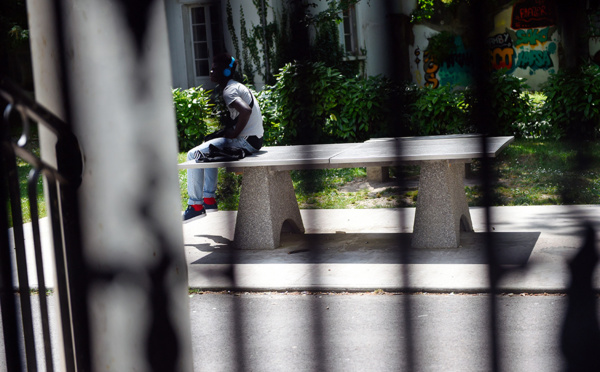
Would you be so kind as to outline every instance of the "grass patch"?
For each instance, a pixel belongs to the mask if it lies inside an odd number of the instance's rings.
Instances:
[[[591,142],[575,146],[567,142],[542,142],[526,140],[519,140],[512,144],[498,157],[496,166],[498,177],[495,205],[545,205],[568,204],[600,204],[600,142]]]

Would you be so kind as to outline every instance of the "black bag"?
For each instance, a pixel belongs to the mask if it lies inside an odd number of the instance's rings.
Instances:
[[[211,144],[209,146],[209,150],[208,154],[203,153],[199,151],[196,152],[195,157],[196,162],[213,162],[232,161],[236,161],[244,158],[247,154],[246,150],[239,148],[226,147],[224,148],[219,148]]]

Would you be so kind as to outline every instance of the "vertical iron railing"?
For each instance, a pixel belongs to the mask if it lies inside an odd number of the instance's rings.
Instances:
[[[80,182],[82,164],[81,155],[76,139],[63,121],[33,101],[7,79],[1,78],[0,83],[0,96],[3,112],[1,145],[2,173],[9,175],[2,183],[1,229],[4,235],[0,246],[2,257],[0,268],[2,276],[1,288],[4,335],[8,371],[22,370],[21,352],[14,352],[20,343],[20,337],[13,327],[21,323],[24,335],[24,359],[28,371],[36,371],[38,362],[35,350],[35,342],[30,293],[31,289],[28,278],[28,260],[34,259],[40,300],[40,309],[46,370],[53,371],[56,358],[51,351],[51,336],[46,295],[46,277],[55,274],[56,281],[55,286],[60,312],[63,356],[57,360],[64,360],[66,371],[76,371],[75,366],[88,358],[88,351],[84,349],[88,342],[80,336],[85,335],[87,312],[85,306],[75,305],[86,302],[84,292],[77,292],[85,285],[85,268],[78,259],[80,247],[74,243],[79,241],[79,221],[74,212],[77,186]],[[45,177],[47,188],[46,202],[51,226],[55,273],[44,272],[39,221],[37,187],[41,175]],[[34,258],[26,255],[21,198],[17,165],[17,158],[29,163],[33,168],[27,179],[27,192],[33,236]],[[42,125],[57,136],[56,150],[58,167],[53,166],[39,158],[31,149],[34,122]],[[9,226],[7,204],[10,200],[18,284],[13,282],[13,273],[8,236]],[[21,132],[18,140],[10,137],[20,128]],[[19,295],[19,307],[14,300],[15,289]],[[16,311],[20,307],[20,316]]]
[[[36,185],[41,176],[45,178],[47,186],[47,200],[57,281],[55,285],[60,312],[63,355],[67,371],[91,370],[85,290],[88,282],[81,249],[76,190],[80,182],[82,162],[77,140],[67,124],[34,102],[8,81],[0,80],[0,100],[3,116],[0,131],[0,174],[7,175],[0,183],[0,302],[7,367],[9,371],[36,370],[39,362],[36,352],[34,323],[27,268],[30,257],[26,256],[17,157],[32,165],[33,169],[28,178],[28,195],[32,222],[35,268],[40,296],[41,330],[44,347],[45,370],[52,372],[57,356],[52,354],[51,326],[45,294],[47,289],[42,255]],[[598,325],[597,295],[591,283],[593,272],[597,264],[596,232],[590,225],[587,230],[585,243],[580,252],[571,262],[572,278],[571,286],[568,290],[569,302],[561,339],[569,371],[577,371],[586,368],[600,368],[597,353],[600,347],[600,333]],[[491,371],[502,371],[499,355],[499,339],[496,298],[499,280],[504,273],[496,258],[495,238],[491,228],[491,212],[494,175],[491,159],[482,159],[482,181],[484,197],[487,264],[489,275],[489,333],[491,353]],[[487,105],[490,99],[485,66],[485,40],[475,37],[473,46],[475,55],[474,72],[475,91],[478,97],[473,119],[478,125],[481,134],[487,134],[490,110]],[[46,163],[27,149],[31,139],[32,121],[45,126],[57,136],[57,167]],[[315,359],[311,363],[319,369],[326,366],[326,339],[328,326],[317,310],[306,309],[306,317],[311,320]],[[236,368],[241,371],[248,369],[243,323],[245,318],[252,316],[243,312],[239,301],[234,301],[233,320],[236,331]],[[404,323],[406,332],[403,352],[408,370],[415,370],[415,351],[411,340],[419,331],[412,326],[411,303],[408,299],[397,312]],[[398,244],[398,262],[404,264],[398,275],[403,279],[404,293],[411,293],[409,257],[406,248]],[[485,29],[483,22],[486,9],[483,1],[472,1],[471,6],[471,25],[475,29]],[[240,261],[233,250],[230,256],[230,275],[233,291],[236,287],[235,266]],[[14,268],[10,244],[8,203],[11,210],[14,241]],[[321,262],[318,239],[308,258],[311,263]],[[18,141],[11,137],[15,122],[22,126],[22,133]],[[487,153],[486,135],[481,137],[482,152]],[[313,283],[319,283],[318,270],[313,270]],[[389,0],[385,9],[389,15],[394,6]],[[303,42],[307,40],[308,35],[293,35]],[[392,56],[390,62],[397,65],[402,63]],[[574,140],[577,145],[583,143],[586,139],[579,138]],[[165,316],[165,311],[156,311],[156,316]],[[395,49],[390,38],[388,50]],[[294,30],[303,30],[299,25],[293,25]],[[69,77],[63,61],[63,73]],[[309,49],[298,48],[299,53]],[[587,164],[579,164],[583,169]]]

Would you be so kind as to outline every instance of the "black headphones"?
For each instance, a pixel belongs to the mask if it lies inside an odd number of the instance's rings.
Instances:
[[[235,58],[233,57],[231,57],[231,61],[228,67],[224,69],[223,74],[226,77],[228,77],[232,75],[232,70],[235,60]]]

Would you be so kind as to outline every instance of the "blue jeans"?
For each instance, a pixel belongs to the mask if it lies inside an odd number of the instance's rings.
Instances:
[[[204,169],[187,169],[187,188],[189,197],[188,201],[188,205],[203,204],[203,198],[214,198],[217,186],[218,168],[208,168]],[[199,151],[208,154],[210,144],[220,148],[228,147],[235,148],[242,148],[252,153],[259,151],[253,147],[243,138],[239,137],[234,139],[220,138],[216,138],[202,144],[190,150],[187,154],[187,161],[194,160],[196,152]]]

